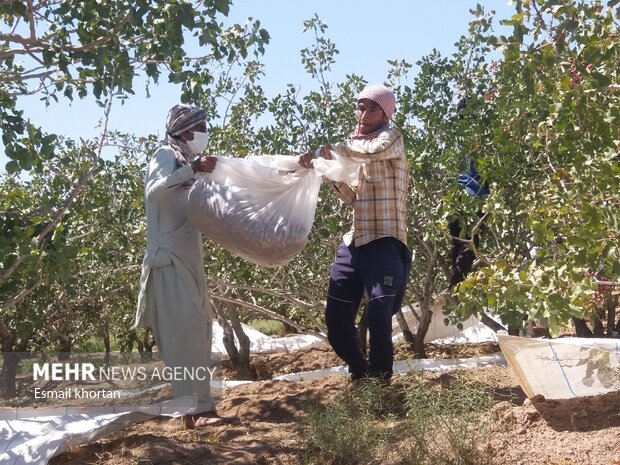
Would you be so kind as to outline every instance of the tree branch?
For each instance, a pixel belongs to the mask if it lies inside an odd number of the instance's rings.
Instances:
[[[33,4],[32,0],[27,0],[27,7],[29,26],[30,32],[30,36],[32,39],[36,39],[36,27],[35,29],[36,24],[34,20],[33,11]]]
[[[43,279],[39,278],[34,285],[29,288],[27,287],[23,289],[16,295],[6,302],[0,307],[6,310],[15,306],[41,284],[43,283]]]
[[[107,136],[109,119],[113,98],[114,94],[110,91],[105,107],[104,114],[104,123],[98,145],[98,151],[92,162],[90,167],[73,186],[69,195],[58,209],[53,213],[51,220],[36,238],[37,247],[40,249],[45,238],[61,221],[63,217],[78,196],[85,187],[87,183],[93,175],[98,165]],[[16,259],[12,266],[0,275],[0,286],[4,285],[19,266],[25,259],[26,255],[19,255]],[[110,90],[114,86],[111,81]]]
[[[259,306],[255,305],[236,299],[232,299],[219,295],[212,294],[210,298],[242,306],[272,318],[286,323],[293,327],[301,333],[308,333],[308,330],[292,320],[277,313]],[[314,331],[310,331],[309,333],[323,340],[327,340],[324,334]]]
[[[586,93],[599,92],[605,93],[614,92],[620,92],[620,84],[613,84],[599,88],[589,89],[585,91]]]
[[[0,347],[3,352],[7,352],[11,351],[13,339],[14,337],[10,329],[4,323],[0,322],[0,340],[1,342]]]
[[[218,287],[223,286],[230,289],[242,290],[250,292],[257,292],[273,296],[278,298],[287,300],[299,306],[307,317],[312,321],[316,328],[325,333],[325,328],[309,310],[310,310],[316,307],[316,303],[308,303],[291,296],[289,292],[285,290],[259,288],[251,286],[220,282],[213,287]]]
[[[40,79],[47,78],[55,72],[55,68],[48,71],[38,73],[30,74],[22,73],[12,74],[4,73],[0,78],[0,82],[22,82],[27,80],[36,79]]]
[[[110,92],[107,99],[104,112],[104,122],[98,145],[98,150],[97,154],[93,159],[91,166],[87,171],[78,181],[74,186],[70,194],[60,208],[58,208],[50,222],[37,237],[37,245],[40,247],[48,233],[60,223],[62,218],[93,175],[98,165],[107,136],[109,119],[113,97],[113,92]],[[112,83],[110,83],[110,89],[112,89]]]
[[[60,45],[56,45],[52,42],[40,40],[36,37],[25,37],[18,34],[11,33],[5,34],[0,34],[0,41],[4,41],[8,43],[15,43],[20,44],[31,49],[40,49],[40,51],[57,48],[65,52],[78,53],[88,51],[101,46],[110,40],[126,25],[130,18],[130,14],[128,12],[120,22],[115,19],[110,22],[117,24],[109,31],[109,35],[102,36],[90,42],[76,46],[70,44]],[[5,51],[0,57],[7,56]]]
[[[7,282],[10,277],[26,258],[28,255],[20,255],[16,258],[15,262],[4,271],[2,273],[0,276],[0,288]]]
[[[451,237],[467,244],[469,248],[473,251],[475,256],[477,260],[486,265],[490,266],[491,262],[480,253],[477,247],[473,238],[475,237],[484,221],[488,216],[490,212],[485,212],[480,218],[477,222],[472,229],[471,235],[471,239],[465,239],[454,236]]]

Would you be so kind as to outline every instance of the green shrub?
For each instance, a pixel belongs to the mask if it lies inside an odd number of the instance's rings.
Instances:
[[[263,333],[267,335],[276,337],[285,336],[287,332],[286,327],[283,322],[277,320],[267,319],[254,319],[247,324],[254,329]]]
[[[103,341],[101,337],[91,337],[75,344],[73,348],[73,353],[101,353],[105,352],[105,347]],[[111,338],[111,351],[119,351],[119,346],[118,342],[115,338]]]
[[[492,391],[483,384],[464,376],[455,376],[447,387],[433,386],[417,375],[410,375],[389,386],[370,380],[356,385],[344,392],[328,405],[309,405],[303,423],[304,438],[308,444],[307,462],[311,464],[372,464],[385,460],[406,465],[483,465],[491,462],[485,455],[484,446],[487,442],[489,430],[489,411],[492,404]]]
[[[304,437],[308,446],[307,458],[309,463],[316,464],[337,464],[342,465],[364,463],[369,460],[379,459],[389,436],[384,422],[390,417],[387,398],[379,384],[368,380],[343,393],[330,405],[324,406],[316,404],[309,404],[303,423]]]
[[[406,435],[401,444],[403,464],[430,465],[482,465],[490,462],[481,446],[485,444],[489,433],[489,410],[492,405],[492,393],[488,386],[462,375],[454,378],[448,387],[430,386],[416,376],[409,377],[404,387],[406,395]]]

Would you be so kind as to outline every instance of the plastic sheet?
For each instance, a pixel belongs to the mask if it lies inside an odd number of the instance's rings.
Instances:
[[[242,324],[242,328],[250,340],[250,353],[257,353],[288,352],[305,348],[320,347],[330,347],[323,339],[313,335],[303,334],[277,338],[273,338],[254,329],[246,324]],[[223,329],[217,321],[214,321],[213,328],[213,344],[212,348],[213,352],[221,356],[226,357],[227,353],[223,343]],[[235,342],[238,346],[238,341],[235,334]]]
[[[620,373],[620,339],[582,338],[536,339],[531,339],[514,336],[498,335],[498,340],[502,351],[509,365],[515,373],[524,392],[530,397],[540,394],[549,399],[558,399],[598,395],[618,389],[617,373]],[[615,371],[616,375],[610,375]]]
[[[424,339],[425,343],[451,344],[464,343],[497,342],[497,336],[495,332],[486,325],[473,316],[462,322],[462,330],[453,324],[445,325],[444,320],[445,316],[443,312],[443,300],[439,299],[431,309],[433,316],[427,332]],[[417,330],[420,314],[419,306],[406,306],[401,310],[410,329],[414,334]],[[403,339],[402,333],[395,317],[392,321],[393,337],[393,341],[396,342]]]

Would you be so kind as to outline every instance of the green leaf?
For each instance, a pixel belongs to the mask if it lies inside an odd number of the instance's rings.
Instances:
[[[8,174],[15,174],[19,172],[20,171],[20,167],[17,161],[13,160],[10,160],[10,161],[6,163],[5,168]]]
[[[215,0],[215,6],[216,10],[220,12],[226,16],[228,16],[229,12],[230,2],[229,0]]]

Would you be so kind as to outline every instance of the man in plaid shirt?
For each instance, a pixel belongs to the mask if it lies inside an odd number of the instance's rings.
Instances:
[[[330,183],[341,199],[353,209],[353,228],[344,236],[331,269],[325,314],[328,331],[328,340],[338,356],[347,363],[353,380],[371,376],[387,380],[391,379],[393,362],[392,317],[401,306],[411,265],[411,254],[406,245],[408,166],[401,133],[388,124],[395,110],[395,97],[392,91],[383,85],[373,85],[365,88],[359,96],[357,107],[358,125],[353,134],[343,142],[327,145],[316,152],[308,152],[300,157],[299,164],[310,169],[316,155],[330,160],[332,150],[337,156],[349,158],[360,163],[359,179],[356,185],[334,182]],[[370,336],[369,359],[365,359],[360,347],[354,320],[365,290],[368,297],[368,325]]]

